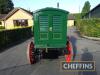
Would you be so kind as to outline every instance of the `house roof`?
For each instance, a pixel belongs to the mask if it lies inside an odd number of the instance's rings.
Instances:
[[[0,20],[6,20],[7,19],[19,10],[21,10],[19,9],[23,10],[32,16],[32,12],[29,11],[25,9],[21,8],[15,8],[7,14],[0,14]]]
[[[74,20],[75,18],[74,14],[69,14],[68,16],[68,20]]]
[[[100,8],[100,3],[90,11],[88,12],[91,12],[98,8],[99,6]]]
[[[0,20],[1,20],[8,14],[0,14]]]
[[[99,6],[100,8],[100,2],[99,4],[87,13],[83,16],[83,17],[87,15],[91,12],[98,8]]]

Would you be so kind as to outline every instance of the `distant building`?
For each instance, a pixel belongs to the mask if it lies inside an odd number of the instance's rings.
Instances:
[[[67,26],[74,26],[75,20],[75,18],[74,14],[70,14],[69,13],[68,18]]]
[[[22,8],[14,8],[12,11],[7,14],[0,14],[0,26],[3,26],[7,29],[12,29],[16,27],[20,27],[31,26],[33,25],[33,18],[32,13]]]
[[[100,4],[99,4],[95,7],[84,16],[82,17],[85,18],[100,18]]]

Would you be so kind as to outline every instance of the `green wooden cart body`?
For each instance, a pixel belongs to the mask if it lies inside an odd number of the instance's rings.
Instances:
[[[34,24],[33,28],[34,32],[33,30],[34,34],[34,42],[35,48],[62,48],[66,47],[67,35],[67,22],[68,12],[64,10],[56,8],[43,8],[45,9],[41,9],[35,12],[34,11],[33,18]]]

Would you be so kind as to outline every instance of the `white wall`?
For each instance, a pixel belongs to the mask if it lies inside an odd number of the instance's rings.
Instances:
[[[74,26],[74,20],[68,20],[67,25],[68,26]]]

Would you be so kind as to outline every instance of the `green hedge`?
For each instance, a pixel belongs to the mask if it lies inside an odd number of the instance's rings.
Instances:
[[[4,26],[0,26],[0,29],[5,29],[5,27]]]
[[[84,35],[92,37],[100,37],[100,19],[83,19],[75,21],[77,22],[76,25],[82,35]]]
[[[23,28],[10,30],[6,30],[0,31],[0,49],[4,48],[10,44],[14,44],[15,42],[20,41],[24,39],[30,38],[32,36],[31,27],[27,27],[29,28]]]

